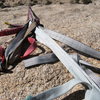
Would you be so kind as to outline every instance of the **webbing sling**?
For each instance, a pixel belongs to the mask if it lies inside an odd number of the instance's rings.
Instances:
[[[73,79],[68,82],[64,84],[53,88],[46,91],[35,96],[27,96],[25,100],[52,100],[66,93],[70,90],[76,85],[81,83],[85,85],[89,85],[88,84],[77,79]]]
[[[90,56],[96,58],[100,60],[100,52],[95,50],[92,48],[91,48],[88,46],[75,40],[71,38],[58,33],[44,28],[44,30],[48,35],[56,40],[60,41],[72,48],[88,56]]]
[[[76,85],[78,84],[82,84],[88,86],[88,84],[77,79],[72,79],[74,80],[71,80],[68,82],[64,84],[53,88],[49,90],[39,94],[35,96],[27,96],[25,100],[52,100],[66,93]],[[86,92],[84,100],[99,100],[99,98],[98,98],[100,95],[100,93],[97,92],[94,87],[91,89],[91,86]]]
[[[2,30],[0,32],[0,36],[4,36],[16,34],[20,32],[23,27],[24,26],[20,26],[16,27],[13,27],[15,28]]]
[[[58,61],[59,61],[59,60],[54,53],[47,53],[49,54],[45,54],[38,56],[37,56],[23,60],[23,61],[26,69],[27,68],[34,66],[44,64],[54,63]],[[77,60],[77,64],[78,63],[82,65],[84,65],[89,69],[90,69],[95,72],[100,74],[100,68],[95,67],[87,62],[80,59],[79,60],[75,59],[74,55],[69,55],[75,60]],[[78,56],[76,55],[75,55],[76,57]]]
[[[85,100],[94,100],[94,93],[96,97],[95,96],[95,100],[99,100],[100,96],[100,89],[98,85],[96,84],[95,83],[86,73],[81,67],[80,69],[80,66],[76,63],[75,62],[60,46],[59,48],[59,45],[46,34],[45,33],[41,28],[36,28],[36,32],[35,30],[36,35],[36,39],[40,42],[44,44],[50,48],[58,58],[65,66],[72,74],[75,78],[76,79],[77,79],[84,83],[88,84],[87,86],[91,89],[87,91],[85,96]],[[59,96],[59,95],[57,96],[53,93],[52,95],[52,89],[51,91],[40,94],[36,96],[32,97],[32,99],[29,98],[29,100],[51,100]],[[71,82],[70,86],[72,84]],[[86,95],[88,94],[89,96]],[[65,91],[64,89],[63,91]],[[27,98],[26,100],[28,100]],[[66,90],[67,92],[67,89]]]

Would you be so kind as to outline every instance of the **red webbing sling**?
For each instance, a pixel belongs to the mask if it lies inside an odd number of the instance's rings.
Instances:
[[[24,27],[22,26],[18,27],[17,27],[9,29],[1,30],[0,32],[0,36],[4,36],[16,34]]]

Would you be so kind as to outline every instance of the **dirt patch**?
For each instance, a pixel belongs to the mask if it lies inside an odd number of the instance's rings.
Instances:
[[[39,17],[46,28],[59,32],[70,37],[88,45],[93,48],[99,51],[100,51],[100,2],[99,0],[94,3],[88,5],[78,4],[71,4],[67,3],[62,5],[61,4],[43,5],[36,5],[32,7],[32,8]],[[26,96],[30,94],[34,95],[39,93],[50,88],[57,86],[66,82],[73,78],[73,77],[69,72],[63,65],[61,62],[59,62],[52,64],[47,64],[34,67],[30,69],[25,69],[23,62],[20,62],[12,71],[11,73],[1,73],[0,71],[0,100],[23,100]],[[15,7],[0,9],[0,28],[3,29],[8,27],[4,24],[4,22],[8,22],[20,24],[24,24],[26,21],[27,10],[28,6],[18,6],[20,7]],[[84,96],[84,87],[80,85],[79,85],[74,88],[67,94],[64,95],[57,99],[58,100],[82,100]],[[100,67],[100,61],[82,56],[83,59],[91,63],[96,67]],[[6,37],[0,37],[0,44],[2,44],[10,38],[13,36],[8,36]],[[51,51],[46,47],[42,45],[46,50],[45,54],[46,53]],[[39,52],[37,48],[33,55]]]

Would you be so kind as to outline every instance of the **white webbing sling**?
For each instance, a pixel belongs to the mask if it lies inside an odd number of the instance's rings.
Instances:
[[[52,39],[49,35],[45,33],[45,29],[44,31],[41,27],[37,27],[35,31],[36,35],[36,39],[40,42],[42,43],[51,49],[53,52],[58,58],[74,77],[76,79],[73,79],[68,82],[64,84],[53,88],[49,90],[39,94],[35,96],[29,96],[25,99],[28,100],[52,100],[62,95],[67,92],[76,85],[80,83],[84,84],[85,85],[89,88],[86,92],[85,96],[85,100],[99,100],[100,98],[100,88],[99,84],[95,84],[97,83],[93,80],[91,75],[92,75],[93,75],[91,71],[92,70],[85,70],[84,66],[82,64],[81,67],[70,57],[68,53],[67,53]],[[90,77],[88,74],[90,73],[91,74]],[[96,80],[100,81],[99,78]]]
[[[52,31],[48,29],[43,28],[44,32],[46,32],[46,34],[47,34],[54,39],[59,41],[63,43],[76,50],[85,55],[93,57],[100,60],[100,52],[95,50],[96,49],[91,48],[88,46],[84,44],[69,37],[63,35],[59,33]]]

